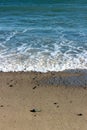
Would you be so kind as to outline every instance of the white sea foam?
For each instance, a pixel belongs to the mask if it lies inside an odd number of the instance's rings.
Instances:
[[[26,35],[28,35],[30,30],[34,30],[34,28],[29,28],[31,29],[26,29],[22,31],[18,32],[16,31],[9,34],[5,39],[2,45],[1,43],[0,46],[2,47],[0,51],[0,71],[8,72],[9,71],[39,71],[43,72],[52,71],[61,71],[69,69],[87,69],[87,49],[83,47],[85,46],[79,45],[77,46],[78,43],[74,43],[76,42],[72,40],[67,40],[69,39],[65,38],[62,28],[60,28],[60,33],[56,28],[55,31],[58,32],[58,37],[54,38],[43,36],[42,38],[42,36],[38,38],[37,35],[32,37],[32,35],[28,38],[28,42],[23,42],[23,44],[21,39],[21,42],[19,37],[19,42],[16,44],[19,46],[12,47],[10,46],[10,50],[9,47],[7,45],[8,41],[10,44],[10,42],[13,37],[13,41],[15,41],[14,37],[17,35],[22,38],[21,34],[22,35],[26,33]],[[14,43],[13,44],[11,43],[10,45],[13,45]],[[51,30],[51,28],[48,29]],[[19,45],[18,45],[19,43],[21,44]]]
[[[7,57],[0,58],[0,71],[6,71],[4,72],[11,71],[39,71],[43,72],[52,71],[62,71],[68,69],[87,69],[87,53],[85,50],[84,53],[83,53],[79,55],[76,56],[78,57],[74,57],[68,54],[59,53],[59,52],[54,55],[53,54],[51,55],[46,55],[46,54],[44,55],[40,53],[35,54],[28,57],[27,55],[18,54],[17,56],[16,52],[14,55],[11,55]]]

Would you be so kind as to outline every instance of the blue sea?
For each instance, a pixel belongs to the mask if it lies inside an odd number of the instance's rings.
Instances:
[[[53,71],[61,71],[69,69],[87,69],[87,0],[0,0],[0,71],[8,72],[9,71],[38,71],[42,72]]]

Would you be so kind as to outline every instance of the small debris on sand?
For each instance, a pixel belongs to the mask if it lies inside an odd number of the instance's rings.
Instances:
[[[32,113],[37,112],[41,112],[41,110],[39,109],[31,109],[30,112],[34,112]]]
[[[34,87],[32,88],[35,89],[36,89],[37,86],[36,86]]]
[[[57,105],[59,103],[56,102],[53,104]]]
[[[4,107],[4,105],[0,105],[0,107]]]
[[[13,87],[12,83],[11,85],[10,83],[9,87]]]
[[[80,113],[76,115],[80,116],[84,116],[83,115],[82,113]]]

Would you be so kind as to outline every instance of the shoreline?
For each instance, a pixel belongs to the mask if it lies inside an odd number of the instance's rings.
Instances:
[[[37,72],[0,72],[0,129],[5,130],[57,130],[82,130],[82,129],[86,130],[87,128],[87,79],[86,81],[87,74],[78,72],[79,73],[55,72],[49,72],[45,73]]]
[[[9,71],[11,72],[0,72],[0,75],[11,75],[14,79],[14,76],[18,75],[17,76],[29,75],[29,76],[31,79],[32,80],[35,75],[35,79],[36,77],[37,79],[40,85],[40,83],[43,85],[47,85],[47,86],[51,85],[58,86],[64,86],[69,87],[67,86],[75,87],[79,87],[77,86],[82,87],[87,87],[87,70],[76,70],[78,71],[74,70],[71,71],[69,70],[65,71],[61,71],[57,72],[54,71],[50,72],[52,71],[45,72],[29,71],[25,72],[23,71],[15,72]]]

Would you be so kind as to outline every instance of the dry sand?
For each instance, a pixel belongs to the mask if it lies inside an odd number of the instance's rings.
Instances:
[[[6,73],[0,72],[0,130],[87,130],[87,79],[87,75],[84,73],[64,73],[66,72],[58,73],[50,72],[42,74],[43,73],[29,72],[21,72],[15,73],[17,72],[11,73],[13,72]]]

